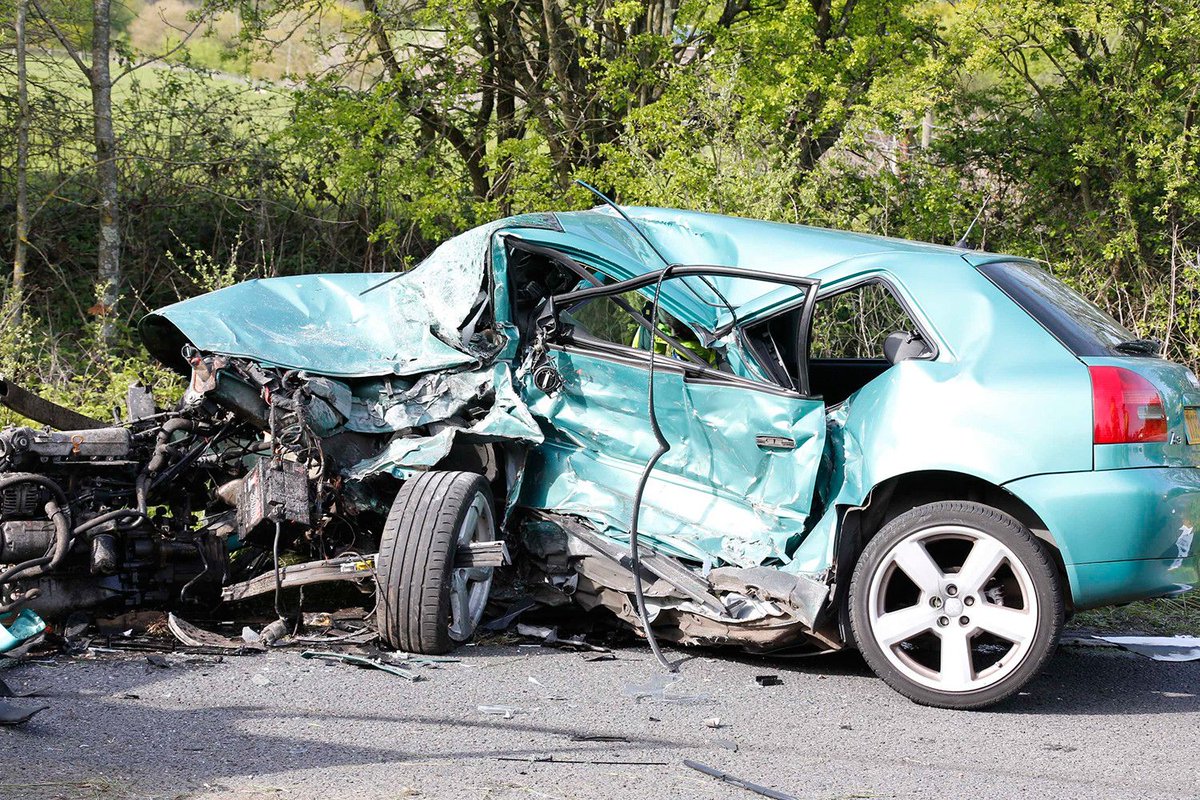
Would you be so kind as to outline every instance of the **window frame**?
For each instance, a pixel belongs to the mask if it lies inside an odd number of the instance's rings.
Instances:
[[[539,317],[539,327],[554,333],[561,333],[561,313],[582,300],[618,295],[655,284],[665,272],[664,281],[695,276],[720,276],[752,280],[797,288],[804,292],[804,296],[769,313],[737,324],[735,329],[740,337],[746,324],[764,324],[779,315],[789,313],[801,304],[800,344],[799,387],[785,387],[773,381],[745,378],[687,360],[664,358],[655,360],[655,368],[682,373],[690,382],[738,386],[791,397],[813,398],[807,371],[807,347],[820,281],[814,278],[791,276],[766,271],[715,265],[688,265],[674,264],[611,284],[584,288],[550,296]],[[547,348],[571,352],[573,345],[585,352],[625,363],[648,364],[650,352],[614,343],[573,330],[567,341],[546,341]],[[760,365],[758,351],[746,347],[746,353],[766,375],[770,373]],[[657,336],[662,336],[640,320],[634,321]],[[603,268],[593,268],[611,278]]]
[[[936,337],[932,335],[930,327],[915,310],[895,281],[885,273],[874,273],[866,276],[860,276],[845,284],[834,284],[825,288],[816,298],[816,305],[851,291],[873,284],[881,285],[900,306],[915,328],[914,332],[919,334],[930,349],[929,354],[910,360],[927,361],[936,361],[941,354],[941,346]],[[867,362],[886,361],[886,357],[872,358],[826,358],[814,359],[811,352],[813,337],[810,329],[808,340],[807,360],[825,363],[848,362]],[[816,322],[816,313],[814,313],[810,326]]]

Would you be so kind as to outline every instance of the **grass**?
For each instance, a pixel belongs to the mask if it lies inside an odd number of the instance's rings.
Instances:
[[[1177,597],[1135,602],[1121,606],[1108,607],[1081,612],[1071,620],[1071,626],[1109,633],[1128,633],[1162,635],[1187,635],[1200,636],[1200,591],[1193,591]]]

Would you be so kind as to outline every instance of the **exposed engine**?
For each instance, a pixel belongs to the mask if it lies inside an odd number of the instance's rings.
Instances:
[[[158,412],[146,389],[131,388],[126,421],[108,426],[55,405],[2,381],[1,402],[50,427],[9,426],[0,432],[0,566],[0,614],[26,605],[50,617],[76,608],[100,605],[214,605],[227,585],[278,571],[280,554],[286,553],[290,563],[375,553],[381,516],[372,499],[356,502],[344,493],[339,470],[376,452],[384,438],[338,430],[338,408],[320,394],[329,384],[297,372],[266,368],[249,360],[186,352],[193,369],[189,386],[177,410]],[[246,589],[238,597],[260,592]]]

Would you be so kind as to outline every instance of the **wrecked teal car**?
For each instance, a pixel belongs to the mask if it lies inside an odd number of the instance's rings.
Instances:
[[[1080,609],[1186,592],[1200,579],[1193,532],[1200,509],[1200,382],[1029,260],[906,241],[683,211],[603,206],[591,211],[518,216],[480,227],[447,242],[414,270],[400,275],[322,275],[252,281],[160,309],[141,324],[150,352],[192,377],[180,407],[162,412],[134,389],[127,419],[115,425],[73,419],[9,390],[6,402],[62,432],[13,427],[0,434],[5,562],[28,561],[24,572],[0,572],[4,606],[54,607],[68,586],[70,603],[178,603],[219,593],[227,602],[274,591],[281,618],[280,589],[328,580],[352,581],[375,594],[379,633],[388,646],[438,654],[471,637],[484,614],[494,578],[507,573],[534,599],[610,614],[651,640],[691,645],[728,644],[759,652],[858,649],[881,678],[916,702],[952,708],[981,708],[1016,693],[1046,664],[1066,617]]]

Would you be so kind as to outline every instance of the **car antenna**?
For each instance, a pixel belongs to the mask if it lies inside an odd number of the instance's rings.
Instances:
[[[576,178],[574,182],[593,193],[618,213],[621,217],[653,251],[667,268],[672,265],[643,230],[630,218],[622,208],[597,188],[580,179]],[[736,311],[725,297],[708,279],[702,276],[697,276],[704,285],[718,297],[724,307],[730,314],[732,323],[736,322]],[[683,285],[705,305],[717,307],[715,304],[701,296],[695,289],[684,281]]]
[[[574,182],[591,192],[619,214],[638,235],[651,249],[664,265],[668,267],[672,265],[647,235],[626,213],[622,208],[597,188],[577,177]]]
[[[973,249],[967,244],[968,238],[979,219],[989,203],[991,195],[986,195],[977,213],[960,239],[955,243],[954,247],[962,249]]]

